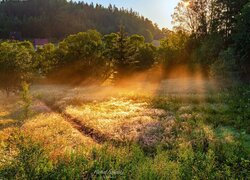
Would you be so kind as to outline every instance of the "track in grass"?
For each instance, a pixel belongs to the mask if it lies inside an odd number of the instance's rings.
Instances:
[[[93,128],[86,126],[82,121],[77,118],[73,117],[69,114],[63,111],[61,108],[51,104],[45,101],[44,100],[45,105],[51,109],[53,111],[60,114],[66,121],[70,123],[73,128],[79,131],[82,135],[92,138],[96,143],[101,144],[106,142],[110,142],[115,145],[119,145],[124,143],[124,142],[113,139],[108,138],[105,134],[101,134],[100,132],[95,132],[97,131]]]

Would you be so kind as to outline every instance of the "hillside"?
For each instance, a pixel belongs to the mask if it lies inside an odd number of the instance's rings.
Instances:
[[[2,0],[0,3],[0,38],[4,39],[9,37],[11,32],[19,32],[23,38],[46,38],[61,39],[70,34],[72,34],[90,29],[96,29],[103,34],[107,34],[112,32],[116,32],[119,30],[119,26],[122,24],[126,27],[126,31],[130,34],[139,34],[144,36],[147,41],[151,41],[153,38],[157,39],[161,38],[161,32],[155,23],[140,15],[132,10],[123,9],[119,9],[115,6],[110,5],[107,9],[101,5],[95,5],[82,2],[68,2],[65,0],[29,0],[25,1],[21,0]]]

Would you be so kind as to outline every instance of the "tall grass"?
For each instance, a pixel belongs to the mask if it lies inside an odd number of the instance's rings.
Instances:
[[[219,94],[209,94],[201,103],[198,96],[192,95],[184,98],[172,96],[154,97],[151,105],[157,108],[164,109],[174,117],[174,123],[171,127],[171,131],[165,129],[170,121],[169,119],[159,119],[160,128],[153,129],[152,136],[163,136],[153,147],[149,146],[143,146],[139,143],[129,143],[114,147],[111,143],[103,144],[93,149],[87,154],[82,151],[78,151],[65,153],[54,159],[49,156],[50,152],[41,144],[25,134],[18,132],[11,136],[8,141],[8,146],[4,147],[14,156],[0,168],[0,179],[144,179],[206,179],[248,179],[250,170],[250,158],[249,127],[249,110],[245,109],[250,105],[249,95],[249,87],[237,87],[237,88],[225,90]],[[137,96],[136,101],[144,101]],[[164,137],[171,134],[171,138]],[[152,99],[147,98],[147,102]]]
[[[100,179],[189,179],[244,179],[248,178],[250,167],[249,155],[242,145],[241,141],[226,142],[219,139],[209,141],[206,149],[204,151],[204,139],[206,134],[201,133],[191,134],[186,144],[184,141],[178,140],[179,145],[173,146],[173,149],[167,149],[160,145],[154,153],[148,154],[135,144],[131,144],[121,147],[113,147],[108,144],[99,149],[93,149],[91,154],[87,156],[80,152],[66,154],[56,161],[51,161],[46,152],[41,145],[22,134],[17,134],[10,139],[11,145],[9,148],[16,151],[17,153],[8,166],[0,170],[0,177],[10,179]]]

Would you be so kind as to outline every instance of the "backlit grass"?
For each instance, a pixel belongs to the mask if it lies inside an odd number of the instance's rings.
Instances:
[[[250,156],[249,115],[249,87],[238,87],[222,89],[209,88],[199,91],[194,87],[189,89],[185,88],[185,93],[180,90],[173,92],[168,83],[173,84],[172,81],[160,85],[157,91],[144,90],[140,95],[141,89],[122,91],[114,88],[94,87],[84,88],[80,87],[76,88],[57,86],[44,86],[44,92],[42,86],[32,88],[33,99],[32,114],[17,130],[9,121],[8,117],[15,117],[12,121],[19,121],[18,116],[9,116],[13,110],[2,106],[2,113],[7,125],[0,131],[1,143],[1,165],[1,177],[25,179],[32,177],[39,179],[108,179],[112,178],[125,179],[243,179],[249,178]],[[122,141],[122,144],[114,144],[113,140]],[[99,141],[95,141],[102,137],[106,137]]]

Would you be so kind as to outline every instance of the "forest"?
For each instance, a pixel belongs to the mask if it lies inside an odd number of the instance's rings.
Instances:
[[[99,4],[88,4],[81,1],[77,2],[62,0],[30,0],[26,1],[22,0],[0,0],[0,38],[9,38],[10,32],[20,32],[23,38],[47,38],[57,42],[57,41],[62,39],[71,34],[73,34],[91,29],[96,29],[103,34],[106,34],[119,31],[119,25],[122,24],[127,27],[127,32],[130,34],[139,34],[144,36],[147,41],[152,41],[153,38],[158,39],[162,37],[162,33],[158,26],[148,19],[131,10],[133,9],[128,10],[123,8],[119,9],[114,5],[111,5],[107,8]]]
[[[0,5],[0,179],[212,179],[248,179],[250,171],[250,56],[250,0],[180,0],[172,15],[173,29],[160,28],[150,20],[133,11],[111,5],[107,7],[98,4],[60,0],[1,0]],[[36,47],[33,40],[38,38],[46,38],[50,42]],[[17,39],[11,37],[11,32],[17,32],[21,38]]]

